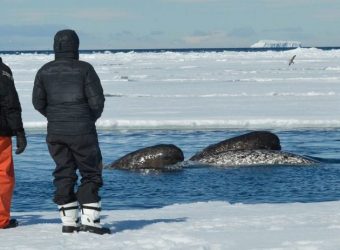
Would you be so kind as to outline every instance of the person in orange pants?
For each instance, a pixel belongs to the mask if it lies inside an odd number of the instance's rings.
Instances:
[[[9,224],[10,220],[10,205],[15,181],[14,176],[14,172],[12,152],[12,143],[10,137],[0,137],[0,153],[1,151],[0,158],[0,226],[1,228],[5,227]]]
[[[25,133],[22,122],[21,113],[21,107],[10,68],[2,63],[2,59],[0,57],[0,228],[4,229],[18,226],[16,219],[10,219],[10,211],[11,203],[15,181],[12,151],[12,136],[16,136],[17,146],[16,154],[20,154],[25,150],[27,143]]]

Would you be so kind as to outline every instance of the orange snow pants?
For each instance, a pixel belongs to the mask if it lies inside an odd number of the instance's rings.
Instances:
[[[14,187],[15,182],[14,171],[12,151],[12,142],[11,137],[0,137],[0,228],[4,228],[8,225],[10,218],[10,211],[11,203]]]

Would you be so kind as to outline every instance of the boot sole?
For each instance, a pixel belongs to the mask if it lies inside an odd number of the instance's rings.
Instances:
[[[17,220],[15,219],[11,219],[8,225],[2,229],[9,229],[17,227],[19,224]]]
[[[72,233],[77,232],[79,231],[79,227],[69,226],[63,226],[62,229],[62,233]]]
[[[79,229],[79,231],[84,232],[88,232],[101,235],[107,234],[111,234],[111,230],[108,228],[101,228],[85,225],[81,225]]]

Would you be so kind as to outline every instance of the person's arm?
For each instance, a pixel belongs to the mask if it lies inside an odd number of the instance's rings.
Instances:
[[[90,108],[92,112],[95,119],[96,120],[100,117],[103,111],[105,99],[104,97],[103,90],[100,80],[97,74],[92,66],[90,66],[86,74],[85,81],[85,94]]]
[[[5,86],[1,86],[5,89],[5,94],[3,100],[4,100],[1,105],[3,108],[8,126],[13,132],[16,137],[17,141],[17,147],[16,154],[20,154],[26,149],[27,143],[21,115],[22,111],[18,95],[15,87],[13,78],[12,73],[9,68],[8,70],[2,72],[4,79],[8,79],[2,84]]]
[[[41,79],[40,72],[40,71],[36,74],[33,90],[32,98],[32,102],[35,109],[41,113],[42,115],[46,117],[46,108],[47,104],[46,97],[46,92]]]

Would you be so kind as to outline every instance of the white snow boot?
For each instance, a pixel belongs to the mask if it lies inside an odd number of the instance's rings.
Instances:
[[[100,223],[100,219],[101,203],[99,202],[97,203],[89,203],[80,205],[81,215],[81,224],[80,231],[90,232],[93,233],[102,235],[105,234],[111,234],[111,232],[109,228],[102,227]]]
[[[80,227],[78,214],[79,209],[79,205],[77,201],[74,202],[58,206],[59,211],[62,222],[62,232],[65,233],[71,233],[79,231],[79,225]]]

